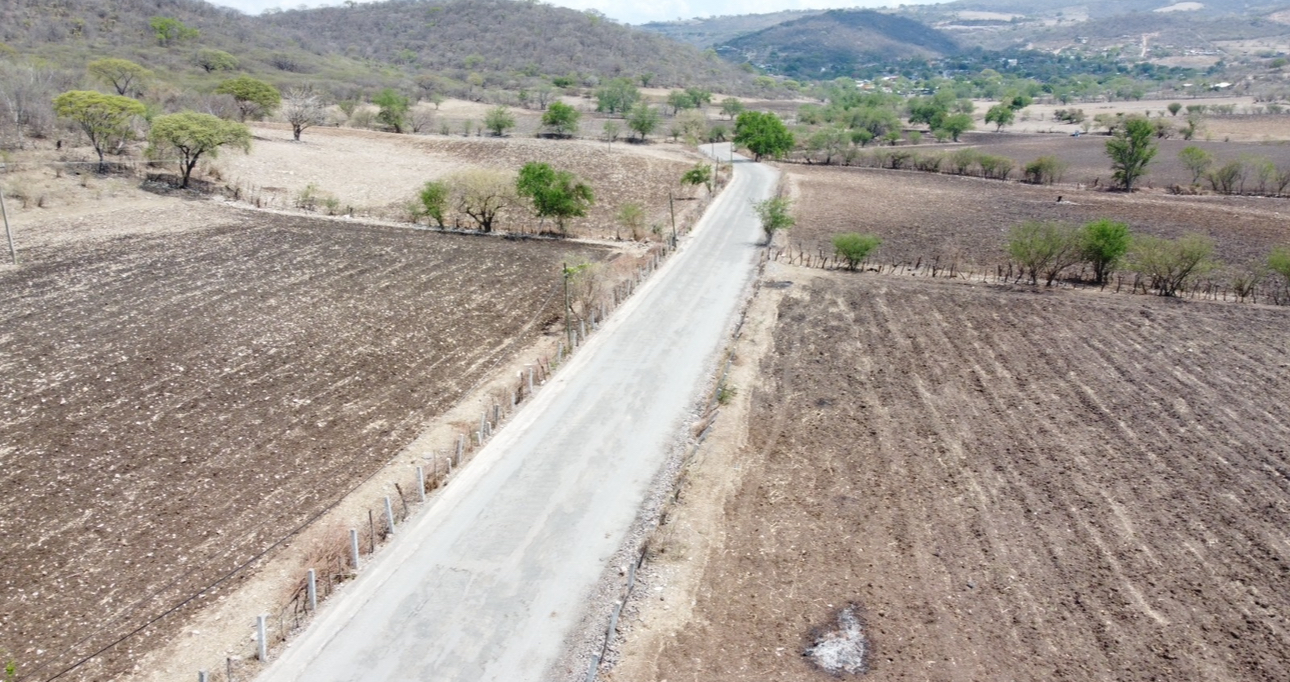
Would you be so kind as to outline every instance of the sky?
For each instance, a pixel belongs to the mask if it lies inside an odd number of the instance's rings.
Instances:
[[[942,0],[653,0],[649,2],[626,2],[607,0],[557,0],[547,3],[582,10],[595,9],[618,21],[635,24],[653,21],[666,21],[718,15],[750,14],[792,9],[823,9],[847,7],[878,7],[902,4],[926,4]],[[266,9],[273,8],[293,9],[303,6],[339,5],[341,0],[285,0],[210,0],[216,4],[236,8],[250,14],[257,14]]]

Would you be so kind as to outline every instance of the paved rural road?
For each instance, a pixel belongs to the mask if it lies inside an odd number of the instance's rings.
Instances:
[[[488,444],[430,506],[407,523],[351,586],[321,608],[318,618],[260,677],[266,682],[526,681],[542,679],[561,654],[562,642],[577,622],[596,581],[622,542],[711,371],[754,269],[759,226],[749,204],[772,193],[776,172],[759,164],[739,162],[732,183],[710,209],[688,245],[665,265]]]

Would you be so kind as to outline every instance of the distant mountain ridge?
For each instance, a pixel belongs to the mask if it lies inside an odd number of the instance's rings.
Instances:
[[[718,53],[729,59],[750,62],[771,72],[799,78],[822,78],[849,73],[854,67],[873,61],[886,61],[916,57],[941,57],[957,54],[961,49],[958,43],[947,34],[915,20],[894,14],[865,10],[831,10],[820,14],[789,21],[737,38],[717,47]]]

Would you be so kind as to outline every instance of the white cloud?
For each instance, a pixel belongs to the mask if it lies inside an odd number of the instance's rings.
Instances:
[[[712,16],[761,13],[792,9],[823,9],[853,7],[879,7],[897,4],[925,4],[942,0],[813,0],[655,0],[651,2],[620,2],[612,0],[554,0],[550,4],[582,10],[595,9],[614,19],[633,24],[651,21],[664,21]],[[302,2],[277,2],[273,0],[214,0],[215,4],[233,7],[253,15],[270,8],[295,8],[303,5],[312,7],[341,4],[336,0],[306,0]]]

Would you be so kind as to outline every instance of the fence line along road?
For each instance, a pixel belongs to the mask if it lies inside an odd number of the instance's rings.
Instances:
[[[565,636],[574,628],[605,565],[621,544],[709,375],[753,273],[761,230],[750,203],[771,196],[778,174],[763,165],[739,161],[731,184],[710,208],[685,247],[607,321],[558,375],[521,409],[431,506],[399,528],[399,535],[351,586],[321,607],[316,621],[274,660],[260,678],[266,682],[526,681],[542,679],[559,657]]]

